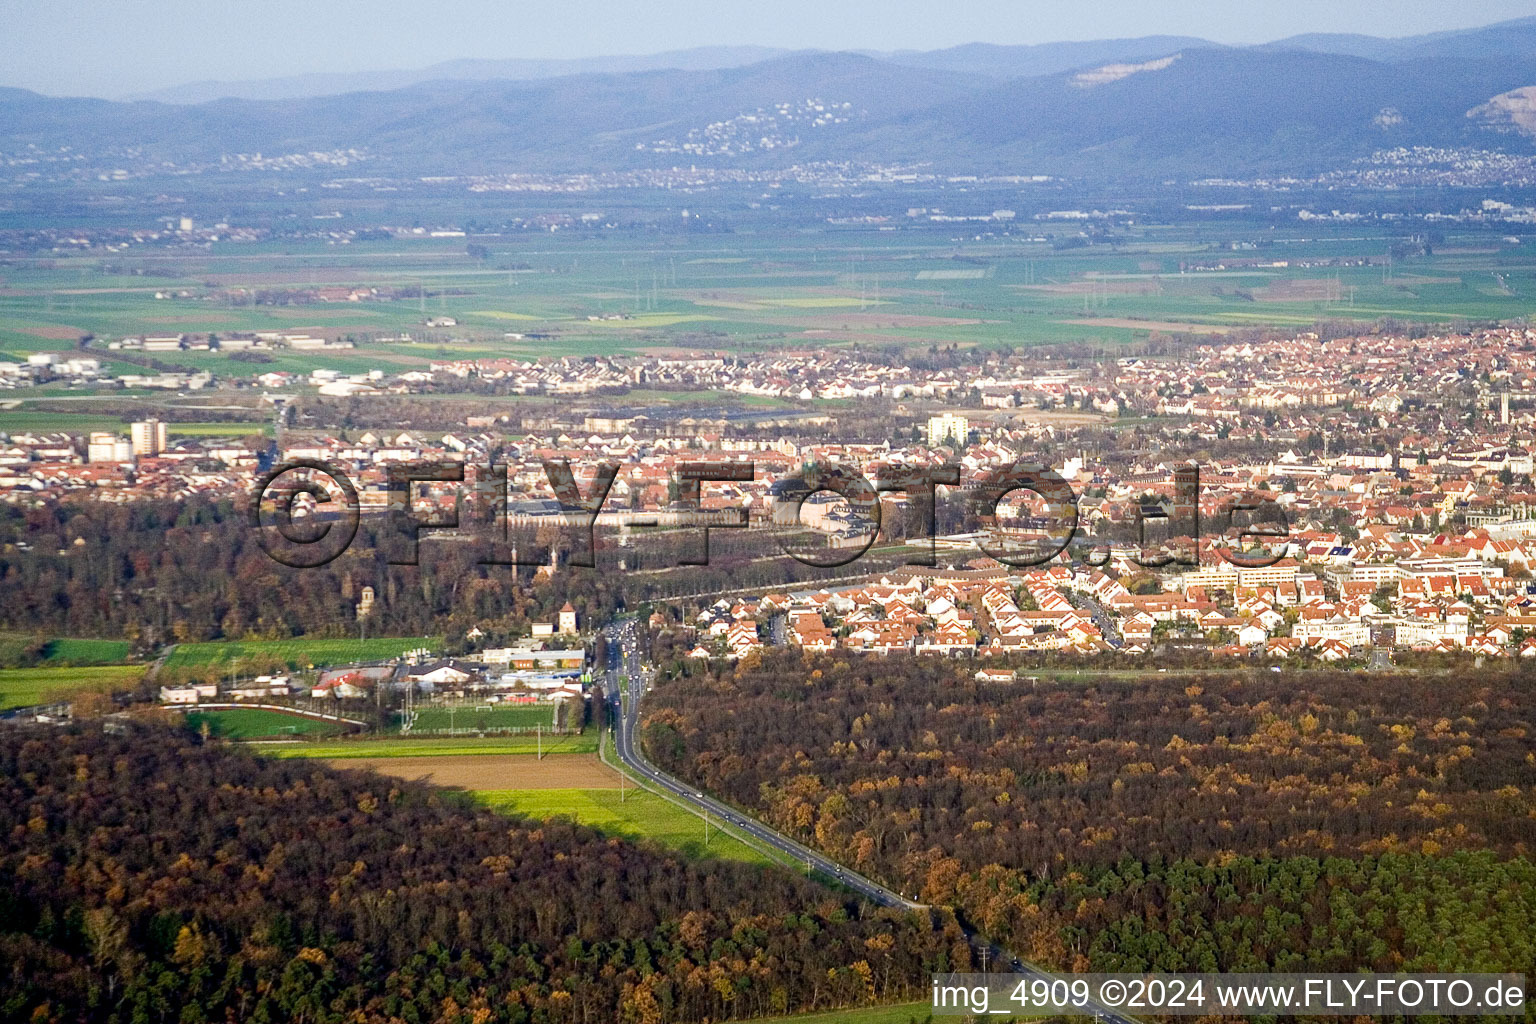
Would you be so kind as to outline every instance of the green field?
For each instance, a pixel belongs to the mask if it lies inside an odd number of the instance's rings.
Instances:
[[[179,644],[166,661],[167,671],[223,666],[246,661],[278,661],[297,668],[389,659],[416,648],[433,648],[441,642],[441,638],[427,637],[392,638],[386,637],[365,639],[300,637],[273,641],[221,641]]]
[[[143,666],[100,666],[79,668],[59,667],[0,670],[0,709],[46,703],[80,692],[97,691],[109,692],[129,687],[139,679],[147,669]]]
[[[127,658],[133,646],[127,641],[77,638],[62,638],[49,641],[44,651],[45,661],[52,663],[66,663],[74,665],[106,665],[123,662]]]
[[[195,730],[200,730],[206,725],[211,735],[232,740],[241,740],[292,735],[331,735],[341,730],[337,725],[303,716],[256,708],[235,709],[191,712],[186,714],[186,725]]]
[[[127,641],[80,638],[57,638],[45,641],[41,651],[41,667],[104,665],[116,664],[127,660],[133,646]],[[18,633],[0,633],[0,666],[15,666],[25,655],[26,648],[33,642],[30,635]]]
[[[408,739],[384,739],[362,738],[349,742],[295,744],[291,746],[267,746],[263,751],[279,758],[299,757],[336,758],[437,756],[456,755],[499,754],[533,755],[541,749],[545,753],[595,753],[599,745],[595,731],[590,730],[585,733],[545,737],[525,736],[480,739],[463,737]]]
[[[490,261],[517,261],[524,270],[510,274],[469,257],[461,244],[439,241],[356,243],[340,254],[297,239],[269,245],[217,243],[204,253],[74,257],[7,269],[7,294],[0,297],[0,358],[75,350],[81,333],[107,338],[157,331],[308,330],[353,337],[358,348],[331,352],[273,350],[268,363],[237,362],[219,351],[170,353],[169,361],[237,378],[274,370],[403,371],[449,356],[463,358],[609,355],[678,347],[733,351],[852,346],[1015,346],[1058,342],[1137,343],[1152,333],[1270,325],[1301,328],[1322,320],[1511,320],[1536,313],[1536,275],[1526,245],[1508,244],[1479,227],[1449,228],[1432,251],[1400,252],[1386,265],[1392,234],[1346,225],[1298,225],[1255,213],[1216,221],[1162,222],[1156,216],[1117,231],[1114,243],[1060,247],[1035,232],[957,240],[950,229],[761,231],[724,237],[656,239],[614,235],[597,247],[578,233],[543,237],[536,248],[506,240],[490,242]],[[251,286],[298,289],[335,285],[378,285],[423,293],[426,302],[373,300],[337,305],[254,306],[211,300],[210,290]],[[459,325],[443,331],[425,327],[427,316],[452,315]],[[171,425],[172,431],[247,429],[242,425]],[[188,296],[155,300],[156,289],[187,290]],[[17,427],[36,414],[23,408],[10,413]],[[92,354],[110,362],[113,352],[93,347]]]
[[[759,1024],[924,1024],[933,1019],[931,1015],[931,1004],[926,1001],[885,1006],[856,1008],[790,1016],[762,1019]],[[961,1018],[945,1018],[961,1024]]]
[[[790,1016],[760,1019],[759,1024],[929,1024],[938,1020],[950,1024],[972,1024],[982,1018],[971,1016],[933,1016],[931,1003],[927,1001],[837,1010]],[[1042,1018],[1006,1016],[989,1014],[983,1019],[1004,1024],[1012,1021],[1037,1020]]]
[[[15,665],[25,656],[25,652],[30,642],[30,638],[24,635],[10,634],[0,634],[0,665],[10,666]]]
[[[604,832],[633,839],[651,839],[695,857],[719,856],[759,863],[770,863],[768,858],[754,848],[710,826],[710,837],[706,847],[703,818],[648,791],[629,787],[621,803],[619,790],[558,789],[479,791],[474,794],[478,801],[497,810],[537,818],[566,817]]]
[[[127,433],[131,420],[115,415],[85,412],[54,412],[23,408],[15,410],[0,410],[0,432],[17,433],[32,431],[62,431],[79,434],[95,431],[106,431],[122,435]],[[167,424],[167,433],[172,436],[226,436],[235,438],[258,434],[271,435],[272,429],[270,422],[233,423],[229,422],[185,422]],[[153,410],[146,410],[145,415],[151,415]]]
[[[798,1024],[920,1024],[931,1019],[931,1007],[929,1003],[921,1002],[881,1007],[868,1007],[833,1011],[790,1017],[774,1018],[764,1024],[779,1022]]]

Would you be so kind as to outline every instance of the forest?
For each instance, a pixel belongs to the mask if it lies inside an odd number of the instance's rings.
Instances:
[[[749,656],[736,667],[679,679],[655,691],[643,741],[656,763],[925,902],[954,907],[971,924],[1042,964],[1078,970],[1536,969],[1536,758],[1531,744],[1536,688],[1527,671],[1488,672],[1455,682],[1442,675],[1312,672],[1281,677],[1264,672],[1161,674],[1104,682],[979,683],[970,664],[913,657],[854,659],[780,651]]]
[[[295,569],[278,563],[263,551],[238,502],[194,498],[187,501],[139,501],[121,504],[71,500],[36,509],[0,508],[0,624],[15,629],[69,635],[122,637],[150,644],[215,639],[277,639],[301,634],[357,636],[355,603],[364,585],[374,586],[378,597],[367,625],[369,635],[451,635],[475,623],[525,626],[530,618],[549,618],[569,599],[585,617],[611,613],[618,594],[594,572],[562,572],[536,591],[519,583],[510,566],[477,565],[481,553],[469,545],[422,543],[419,566],[391,566],[387,560],[389,537],[382,520],[366,516],[349,551],[325,566]]]
[[[494,639],[527,633],[530,620],[549,620],[569,600],[583,622],[607,620],[620,607],[636,608],[650,597],[716,593],[746,586],[772,589],[817,573],[778,550],[777,541],[764,530],[711,530],[708,565],[683,564],[703,551],[703,530],[658,531],[621,550],[599,530],[598,569],[566,564],[572,546],[586,542],[553,527],[528,530],[519,543],[519,557],[542,565],[556,548],[561,565],[552,578],[531,586],[534,569],[487,562],[509,554],[486,543],[435,540],[425,531],[418,551],[419,565],[390,565],[400,538],[386,517],[363,516],[356,536],[344,554],[324,566],[297,569],[277,562],[263,550],[241,499],[194,497],[184,501],[152,500],[112,503],[91,499],[67,500],[35,508],[0,505],[0,628],[53,635],[125,638],[145,645],[219,639],[279,639],[298,635],[357,636],[356,602],[363,586],[373,586],[377,599],[365,628],[369,636],[445,635],[451,642],[475,625]],[[904,555],[886,561],[898,566]],[[621,557],[628,572],[617,571]]]
[[[131,723],[115,731],[0,729],[0,1021],[167,1022],[515,1022],[603,1024],[714,1021],[921,997],[930,971],[968,968],[968,946],[952,916],[879,910],[782,870],[726,861],[695,861],[558,821],[539,823],[475,809],[448,792],[365,773],[244,754],[164,727]]]

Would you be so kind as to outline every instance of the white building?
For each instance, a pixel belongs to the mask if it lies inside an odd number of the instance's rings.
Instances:
[[[929,418],[927,425],[927,439],[929,447],[937,447],[951,442],[957,447],[964,447],[967,441],[969,430],[969,423],[967,417],[947,412]]]
[[[1336,616],[1325,620],[1313,619],[1304,619],[1297,622],[1292,631],[1293,636],[1304,641],[1319,640],[1338,640],[1352,647],[1359,646],[1368,646],[1370,642],[1370,630],[1368,625],[1361,621]]]
[[[107,432],[93,432],[88,436],[87,453],[87,461],[91,463],[119,463],[133,461],[133,448],[129,439]]]
[[[1442,640],[1447,640],[1458,645],[1464,645],[1467,637],[1467,625],[1465,621],[1455,623],[1431,619],[1405,618],[1394,619],[1395,633],[1395,641],[1398,646],[1432,646]]]
[[[131,426],[132,454],[141,457],[158,455],[168,447],[166,423],[156,420],[133,422]]]

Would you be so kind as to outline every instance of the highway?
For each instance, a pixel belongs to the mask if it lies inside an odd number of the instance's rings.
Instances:
[[[732,831],[747,835],[762,846],[770,848],[844,886],[880,906],[919,910],[927,906],[892,890],[831,859],[702,792],[652,765],[640,751],[636,739],[639,727],[641,698],[649,688],[651,678],[640,655],[637,620],[627,618],[607,625],[602,632],[606,640],[605,693],[618,757],[633,773],[714,820],[729,823]],[[968,930],[967,934],[977,952],[984,955],[988,966],[1007,965],[1012,975],[1022,978],[1050,978],[1050,973],[1025,962],[985,938]],[[1084,1013],[1108,1024],[1142,1024],[1137,1019],[1094,1005],[1087,1006]],[[621,676],[627,677],[630,687],[628,704],[622,699]]]
[[[664,790],[714,819],[803,865],[821,873],[879,905],[917,910],[923,906],[865,877],[699,791],[651,765],[638,748],[636,740],[639,719],[640,697],[649,684],[640,659],[634,619],[607,626],[608,657],[606,690],[617,753],[625,765],[655,787]],[[627,675],[632,688],[627,709],[621,698],[620,671]]]

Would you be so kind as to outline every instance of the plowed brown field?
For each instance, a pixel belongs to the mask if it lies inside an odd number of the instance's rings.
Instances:
[[[523,754],[493,755],[458,755],[399,758],[348,758],[328,761],[334,767],[348,769],[371,769],[385,775],[437,785],[475,790],[581,789],[610,788],[617,785],[617,775],[591,754],[551,754],[541,759]]]

